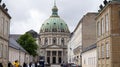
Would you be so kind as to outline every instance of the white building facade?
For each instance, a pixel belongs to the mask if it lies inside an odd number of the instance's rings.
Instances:
[[[9,41],[9,62],[12,63],[16,60],[18,60],[21,66],[22,66],[25,61],[25,63],[29,63],[34,60],[31,60],[32,56],[30,55],[29,54],[26,50],[25,50],[12,38],[10,38]]]
[[[68,62],[70,63],[74,63],[78,65],[82,65],[81,53],[83,49],[92,44],[96,42],[96,29],[95,18],[97,14],[98,13],[87,13],[87,14],[83,16],[83,17],[79,22],[77,26],[73,32],[73,33],[68,43]]]
[[[81,53],[81,49],[80,49],[82,45],[82,32],[81,31],[82,31],[82,23],[79,24],[78,28],[73,32],[73,34],[71,34],[71,37],[68,43],[68,63],[76,63],[76,64],[79,64],[79,66],[81,61],[80,61],[80,53]],[[76,49],[77,47],[78,49]],[[78,35],[79,35],[79,36]],[[76,49],[76,50],[75,49]]]
[[[96,44],[89,47],[86,48],[82,53],[82,67],[97,67],[97,50],[96,45]]]

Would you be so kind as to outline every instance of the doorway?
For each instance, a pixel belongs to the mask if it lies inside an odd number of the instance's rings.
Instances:
[[[56,57],[53,57],[53,64],[56,64]]]

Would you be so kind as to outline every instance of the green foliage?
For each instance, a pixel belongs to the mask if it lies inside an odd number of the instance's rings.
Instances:
[[[20,37],[17,42],[31,55],[36,56],[37,55],[37,51],[36,53],[38,47],[36,43],[36,40],[30,35],[32,34],[26,33],[24,35],[20,36]]]

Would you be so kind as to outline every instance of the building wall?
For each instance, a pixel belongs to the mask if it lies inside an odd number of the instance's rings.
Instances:
[[[83,53],[82,54],[82,67],[97,67],[97,48],[93,48],[95,49],[92,49]]]
[[[75,49],[77,48],[81,48],[82,42],[82,31],[81,33],[82,29],[82,24],[81,22],[75,32],[73,32],[73,34],[68,43],[68,62],[71,63],[75,63],[80,65],[80,61],[81,63],[80,58],[80,49]],[[76,54],[75,52],[74,54],[75,50],[77,50]],[[79,60],[76,60],[77,59]]]
[[[18,60],[19,62],[19,56],[20,58],[19,52],[20,54],[19,50],[9,47],[9,60],[12,64],[15,60]]]
[[[47,51],[51,51],[50,52],[54,51],[58,52],[59,50],[63,52],[62,53],[61,59],[62,59],[61,63],[64,63],[62,62],[67,63],[68,58],[67,57],[68,54],[67,49],[67,42],[69,38],[69,33],[63,32],[58,32],[60,33],[56,32],[43,32],[45,33],[40,33],[41,37],[40,35],[40,42],[39,40],[40,44],[40,56],[44,56],[45,58],[46,63],[45,61],[46,64],[47,62],[47,56],[48,58],[47,53]],[[50,57],[49,55],[50,59],[50,64],[53,64],[52,59],[53,61],[52,57],[53,59],[52,53]],[[56,54],[55,58],[56,56],[56,64],[61,64],[59,63],[58,62],[58,57]],[[56,38],[56,43],[53,43],[53,39]],[[61,40],[64,39],[64,45]],[[55,48],[54,46],[58,46],[60,48]],[[45,39],[47,39],[47,42],[45,42]]]
[[[97,21],[97,41],[98,57],[98,67],[120,67],[120,60],[119,62],[120,58],[119,59],[120,52],[120,48],[119,50],[120,46],[119,47],[120,40],[120,35],[119,37],[120,33],[120,29],[119,31],[120,27],[119,24],[120,20],[119,17],[120,19],[119,13],[120,15],[120,9],[119,5],[120,7],[120,2],[112,2],[108,4],[104,7],[104,8],[98,15],[96,19]],[[107,19],[106,16],[106,15],[108,15]],[[103,24],[102,22],[103,19]]]
[[[25,61],[25,53],[21,51],[20,52],[20,65],[24,65],[23,64]]]
[[[17,60],[19,61],[20,65],[23,65],[24,62],[29,63],[32,61],[29,59],[32,57],[28,54],[20,50],[10,47],[9,48],[9,62],[13,63],[16,59]]]
[[[87,47],[96,42],[96,30],[95,32],[96,28],[95,18],[97,14],[98,13],[87,13],[87,14],[83,16],[83,17],[80,21],[75,29],[71,38],[69,41],[68,46],[68,58],[69,60],[67,61],[73,60],[70,62],[73,62],[79,65],[81,65],[80,55],[82,51],[82,49],[86,48]]]
[[[4,67],[7,67],[8,57],[8,42],[9,38],[8,40],[10,28],[10,18],[11,18],[5,10],[5,9],[0,6],[0,56],[1,54],[0,59],[0,63],[2,63]]]
[[[97,13],[87,13],[83,18],[81,21],[83,23],[82,26],[82,49],[83,49],[95,43],[96,41],[96,23],[95,19],[97,15]]]

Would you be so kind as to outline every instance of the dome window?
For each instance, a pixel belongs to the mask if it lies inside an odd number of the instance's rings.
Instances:
[[[61,25],[63,25],[62,22]]]
[[[56,25],[56,23],[53,24]]]
[[[54,28],[53,27],[52,32],[57,32],[57,30],[58,29]]]
[[[64,29],[61,29],[61,32],[64,32]]]
[[[49,25],[49,23],[46,24]]]
[[[45,32],[48,32],[48,29],[45,29]]]
[[[43,32],[42,28],[41,31],[42,32]]]

